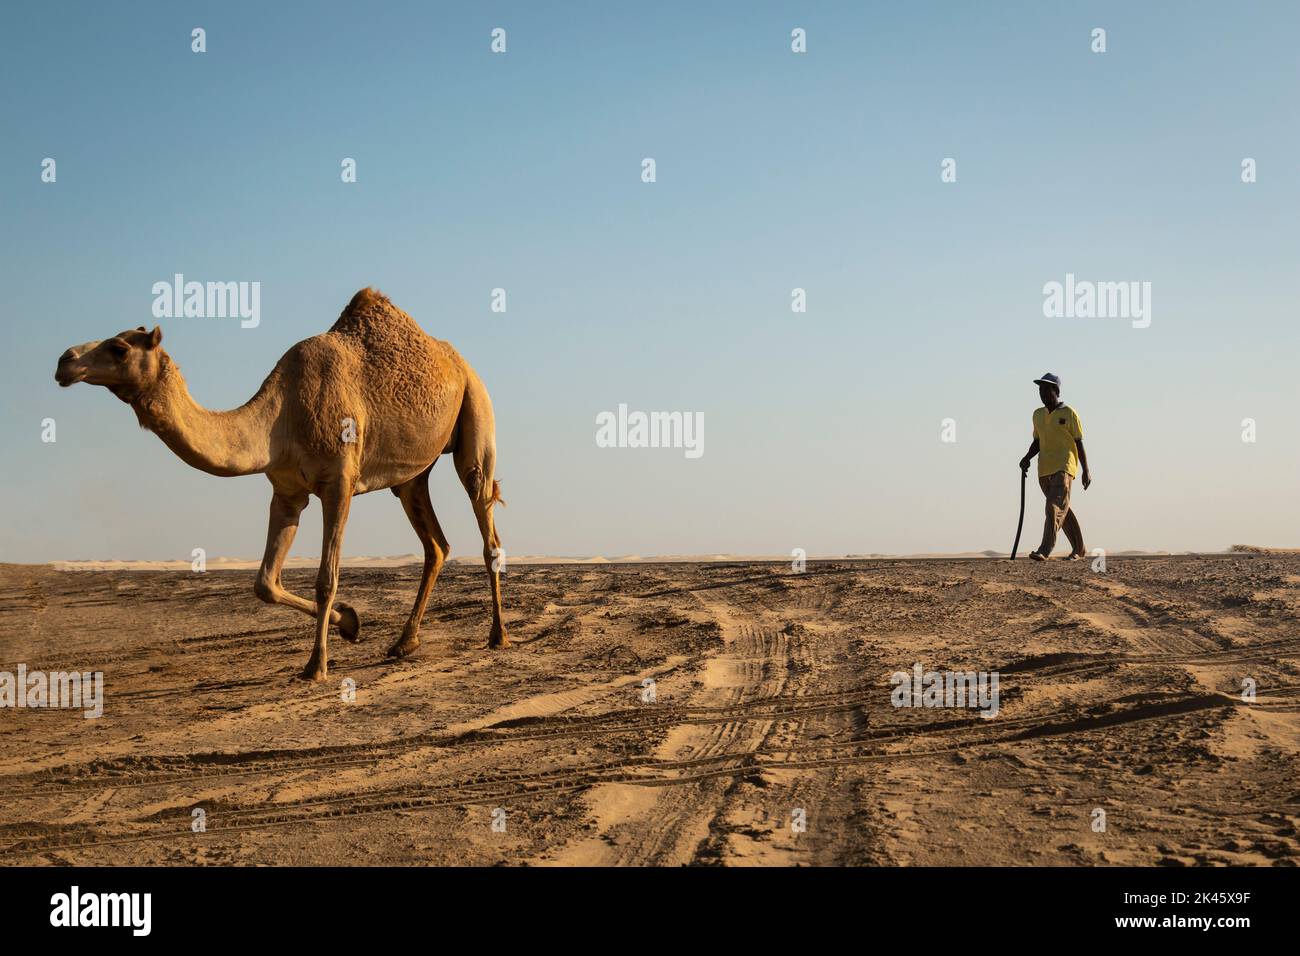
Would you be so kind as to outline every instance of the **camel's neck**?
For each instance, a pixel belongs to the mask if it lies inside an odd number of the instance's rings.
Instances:
[[[241,407],[230,411],[213,411],[203,408],[192,398],[178,367],[164,356],[163,365],[157,381],[151,388],[131,401],[141,425],[157,434],[174,453],[192,467],[217,476],[247,475],[265,471],[271,463],[271,433],[279,408],[278,393],[273,383],[279,373],[274,371],[256,395]]]

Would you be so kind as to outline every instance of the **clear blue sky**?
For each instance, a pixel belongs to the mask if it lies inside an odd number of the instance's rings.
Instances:
[[[151,284],[171,277],[262,282],[261,327],[220,319],[164,319],[165,345],[207,407],[240,405],[292,343],[327,329],[357,287],[378,285],[434,335],[453,342],[486,379],[497,410],[502,537],[509,554],[954,552],[1009,547],[1038,373],[1056,370],[1082,419],[1096,484],[1075,498],[1090,547],[1183,549],[1300,544],[1297,423],[1300,10],[1294,3],[583,3],[447,3],[8,4],[0,33],[0,206],[3,345],[0,561],[261,554],[270,488],[264,478],[219,479],[188,469],[102,388],[54,386],[54,361],[67,346],[153,321]],[[618,407],[704,412],[705,455],[596,447],[595,416]],[[1153,283],[1153,322],[1043,318],[1041,286],[1065,276]],[[419,547],[394,498],[381,492],[355,502],[344,548],[350,555],[407,553]],[[434,469],[433,498],[456,555],[479,550],[470,512],[447,461]],[[294,553],[319,554],[319,521],[313,504]],[[790,289],[807,288],[809,312],[791,314]],[[809,53],[790,53],[791,28],[807,29]],[[1240,183],[1241,158],[1257,159],[1259,182]],[[1034,490],[1026,523],[1036,539],[1042,497]],[[508,30],[508,53],[490,54],[489,32]],[[958,183],[939,182],[942,158],[957,158]],[[1107,29],[1108,53],[1089,51],[1091,28]],[[508,313],[489,311],[491,288],[507,289]],[[58,183],[40,182],[42,158],[57,159]],[[357,159],[358,183],[340,182],[342,158]],[[208,53],[190,52],[194,26],[206,28]],[[657,160],[658,183],[641,183],[640,161]],[[1244,417],[1258,420],[1258,442],[1240,441]],[[957,419],[957,443],[939,441],[945,417]],[[57,443],[40,442],[44,417],[57,420]]]

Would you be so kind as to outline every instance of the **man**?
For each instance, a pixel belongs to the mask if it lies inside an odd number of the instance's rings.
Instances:
[[[1092,480],[1083,443],[1080,419],[1074,410],[1060,401],[1060,377],[1047,373],[1035,380],[1043,406],[1035,410],[1033,416],[1033,440],[1026,454],[1019,463],[1022,471],[1026,473],[1035,454],[1039,457],[1038,469],[1039,483],[1046,498],[1044,535],[1038,550],[1031,552],[1030,557],[1038,562],[1047,560],[1055,544],[1058,531],[1063,530],[1071,545],[1069,560],[1079,560],[1086,556],[1082,532],[1070,505],[1071,485],[1082,464],[1082,487],[1087,490]]]

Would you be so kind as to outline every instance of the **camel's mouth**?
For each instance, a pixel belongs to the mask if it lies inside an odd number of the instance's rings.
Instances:
[[[84,369],[71,368],[61,364],[56,370],[55,379],[60,387],[68,387],[84,380],[86,373]]]

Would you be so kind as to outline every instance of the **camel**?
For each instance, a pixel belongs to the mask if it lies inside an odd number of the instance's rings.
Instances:
[[[399,500],[424,549],[423,571],[411,615],[387,655],[399,659],[418,648],[421,618],[450,548],[432,508],[428,487],[430,471],[440,456],[450,452],[480,528],[492,602],[491,649],[510,646],[503,623],[498,561],[500,542],[493,520],[493,505],[503,503],[494,473],[496,452],[493,410],[487,390],[476,373],[451,345],[427,335],[414,320],[378,291],[367,287],[356,294],[328,332],[297,343],[284,354],[252,399],[234,411],[210,411],[193,400],[178,366],[161,347],[162,330],[139,328],[69,348],[58,360],[55,379],[64,388],[80,382],[103,386],[132,407],[141,426],[155,433],[187,465],[220,477],[265,473],[273,488],[266,548],[254,589],[260,600],[289,607],[316,618],[315,645],[302,677],[319,682],[328,675],[327,636],[331,624],[350,642],[360,640],[360,620],[352,606],[335,600],[343,535],[353,495],[388,488]],[[310,494],[320,499],[324,520],[323,546],[313,601],[287,591],[280,572]]]

